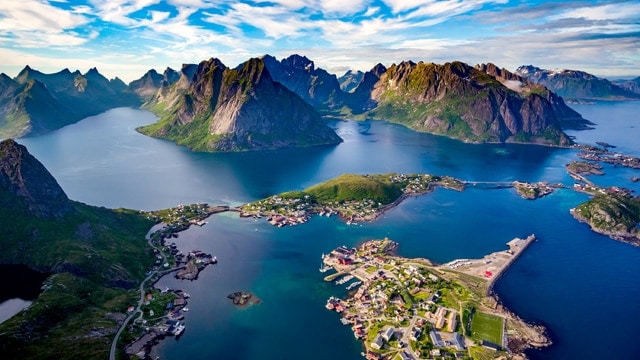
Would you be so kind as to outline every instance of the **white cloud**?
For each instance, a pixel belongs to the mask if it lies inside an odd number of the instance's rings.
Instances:
[[[619,3],[596,6],[584,6],[562,12],[561,14],[555,15],[549,17],[550,20],[568,18],[582,18],[590,20],[609,20],[632,19],[638,19],[640,12],[640,3],[634,2],[628,2],[624,3]]]
[[[364,0],[321,0],[318,5],[322,8],[321,9],[328,13],[334,13],[343,15],[356,13],[364,9],[364,5],[368,1]]]
[[[3,10],[0,16],[0,42],[3,46],[30,47],[59,46],[73,46],[80,45],[97,35],[90,33],[82,34],[76,30],[90,21],[85,16],[55,7],[48,3],[33,0],[6,2],[3,6]]]
[[[380,7],[369,7],[365,13],[364,12],[363,17],[368,17],[372,16],[377,13],[380,9]]]
[[[50,4],[34,0],[24,0],[22,1],[11,1],[5,2],[2,6],[2,15],[0,15],[0,30],[11,32],[20,31],[35,31],[51,33],[61,32],[66,29],[72,29],[89,22],[85,17],[50,5]]]
[[[111,0],[107,1],[101,0],[90,0],[101,20],[124,26],[131,26],[136,24],[136,21],[128,16],[151,5],[157,4],[161,0]]]

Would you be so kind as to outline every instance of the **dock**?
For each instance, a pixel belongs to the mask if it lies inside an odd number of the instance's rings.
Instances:
[[[477,277],[482,278],[487,280],[487,295],[491,293],[495,283],[504,273],[530,245],[537,238],[532,234],[525,239],[515,238],[506,244],[510,248],[507,250],[495,252],[485,256],[481,259],[459,259],[439,266],[444,269],[449,269]]]

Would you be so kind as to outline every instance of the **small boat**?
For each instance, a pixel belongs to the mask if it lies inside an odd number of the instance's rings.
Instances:
[[[181,310],[184,312],[188,312],[189,310],[189,308],[187,307],[185,307]]]
[[[175,329],[174,334],[176,337],[181,335],[183,331],[184,331],[186,327],[183,325],[178,325]]]
[[[361,281],[357,281],[353,283],[352,283],[346,287],[346,290],[350,290],[358,286],[362,283]]]

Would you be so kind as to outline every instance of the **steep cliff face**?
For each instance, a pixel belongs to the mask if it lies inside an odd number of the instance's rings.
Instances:
[[[155,95],[160,88],[169,86],[178,81],[181,75],[176,71],[168,67],[161,75],[156,70],[152,69],[147,72],[139,79],[133,81],[129,84],[129,88],[144,99],[149,100]]]
[[[361,71],[355,71],[349,70],[344,74],[338,78],[338,80],[341,90],[345,92],[352,92],[356,88],[363,78],[365,73]]]
[[[22,264],[42,272],[53,273],[67,272],[112,286],[131,287],[144,276],[152,261],[148,254],[144,235],[152,223],[136,211],[121,210],[116,211],[89,206],[70,200],[48,170],[21,145],[12,140],[0,141],[0,227],[4,233],[0,240],[0,264]]]
[[[25,147],[12,140],[0,141],[0,191],[6,192],[2,198],[4,207],[12,207],[10,203],[17,199],[23,203],[30,214],[44,219],[60,219],[73,210],[70,201],[60,186],[42,164],[29,154]]]
[[[583,99],[620,100],[625,100],[640,99],[639,95],[631,91],[625,89],[607,80],[582,71],[562,69],[551,70],[543,69],[530,65],[521,66],[516,70],[516,74],[522,77],[526,78],[535,83],[542,84],[558,95],[566,98]]]
[[[305,57],[295,54],[279,61],[271,55],[265,55],[262,59],[274,81],[278,82],[301,97],[304,100],[318,110],[330,109],[334,109],[341,106],[343,101],[343,92],[335,75],[329,73],[321,68],[316,68],[314,62]]]
[[[316,111],[293,92],[273,80],[263,59],[253,58],[234,69],[229,69],[216,58],[201,62],[197,67],[185,65],[180,79],[172,86],[160,89],[156,98],[146,105],[160,114],[165,114],[160,122],[140,129],[143,133],[172,140],[196,150],[207,151],[225,151],[252,150],[339,143],[341,139],[323,123]]]
[[[546,99],[549,103],[562,129],[571,129],[580,130],[591,129],[591,125],[596,125],[591,122],[583,118],[579,113],[567,106],[563,99],[554,92],[549,90],[543,85],[530,81],[526,78],[522,77],[503,68],[501,69],[490,63],[475,66],[479,70],[485,72],[498,80],[506,87],[524,96],[534,93]]]
[[[481,68],[475,68],[460,62],[442,64],[403,62],[389,68],[379,78],[372,90],[370,98],[377,105],[366,114],[370,117],[388,120],[404,124],[417,130],[446,135],[467,141],[478,142],[522,142],[555,145],[568,145],[572,142],[561,130],[559,118],[545,92],[541,95],[533,91],[514,91]],[[505,80],[516,81],[510,74],[502,73],[501,78]],[[497,74],[497,68],[493,67],[493,72]]]

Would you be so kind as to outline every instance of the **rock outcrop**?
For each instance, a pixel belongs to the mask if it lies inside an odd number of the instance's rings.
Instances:
[[[577,206],[575,209],[571,209],[571,213],[577,220],[587,223],[593,231],[606,235],[613,239],[630,243],[636,246],[640,246],[640,198],[611,192],[612,193],[597,194],[590,200]]]
[[[202,62],[196,67],[189,65],[184,66],[179,80],[170,87],[161,88],[154,99],[145,105],[165,115],[158,123],[139,129],[143,133],[156,137],[165,138],[199,151],[229,151],[271,149],[287,147],[329,144],[337,144],[342,140],[329,128],[324,124],[316,110],[293,92],[272,79],[263,59],[257,58],[251,59],[234,69],[230,69],[217,59],[212,59]]]
[[[17,206],[24,205],[30,214],[40,218],[51,219],[59,219],[71,212],[73,208],[69,199],[57,182],[40,162],[27,152],[25,147],[12,140],[0,141],[0,192],[4,192],[2,207],[13,207],[18,198],[22,203]]]

